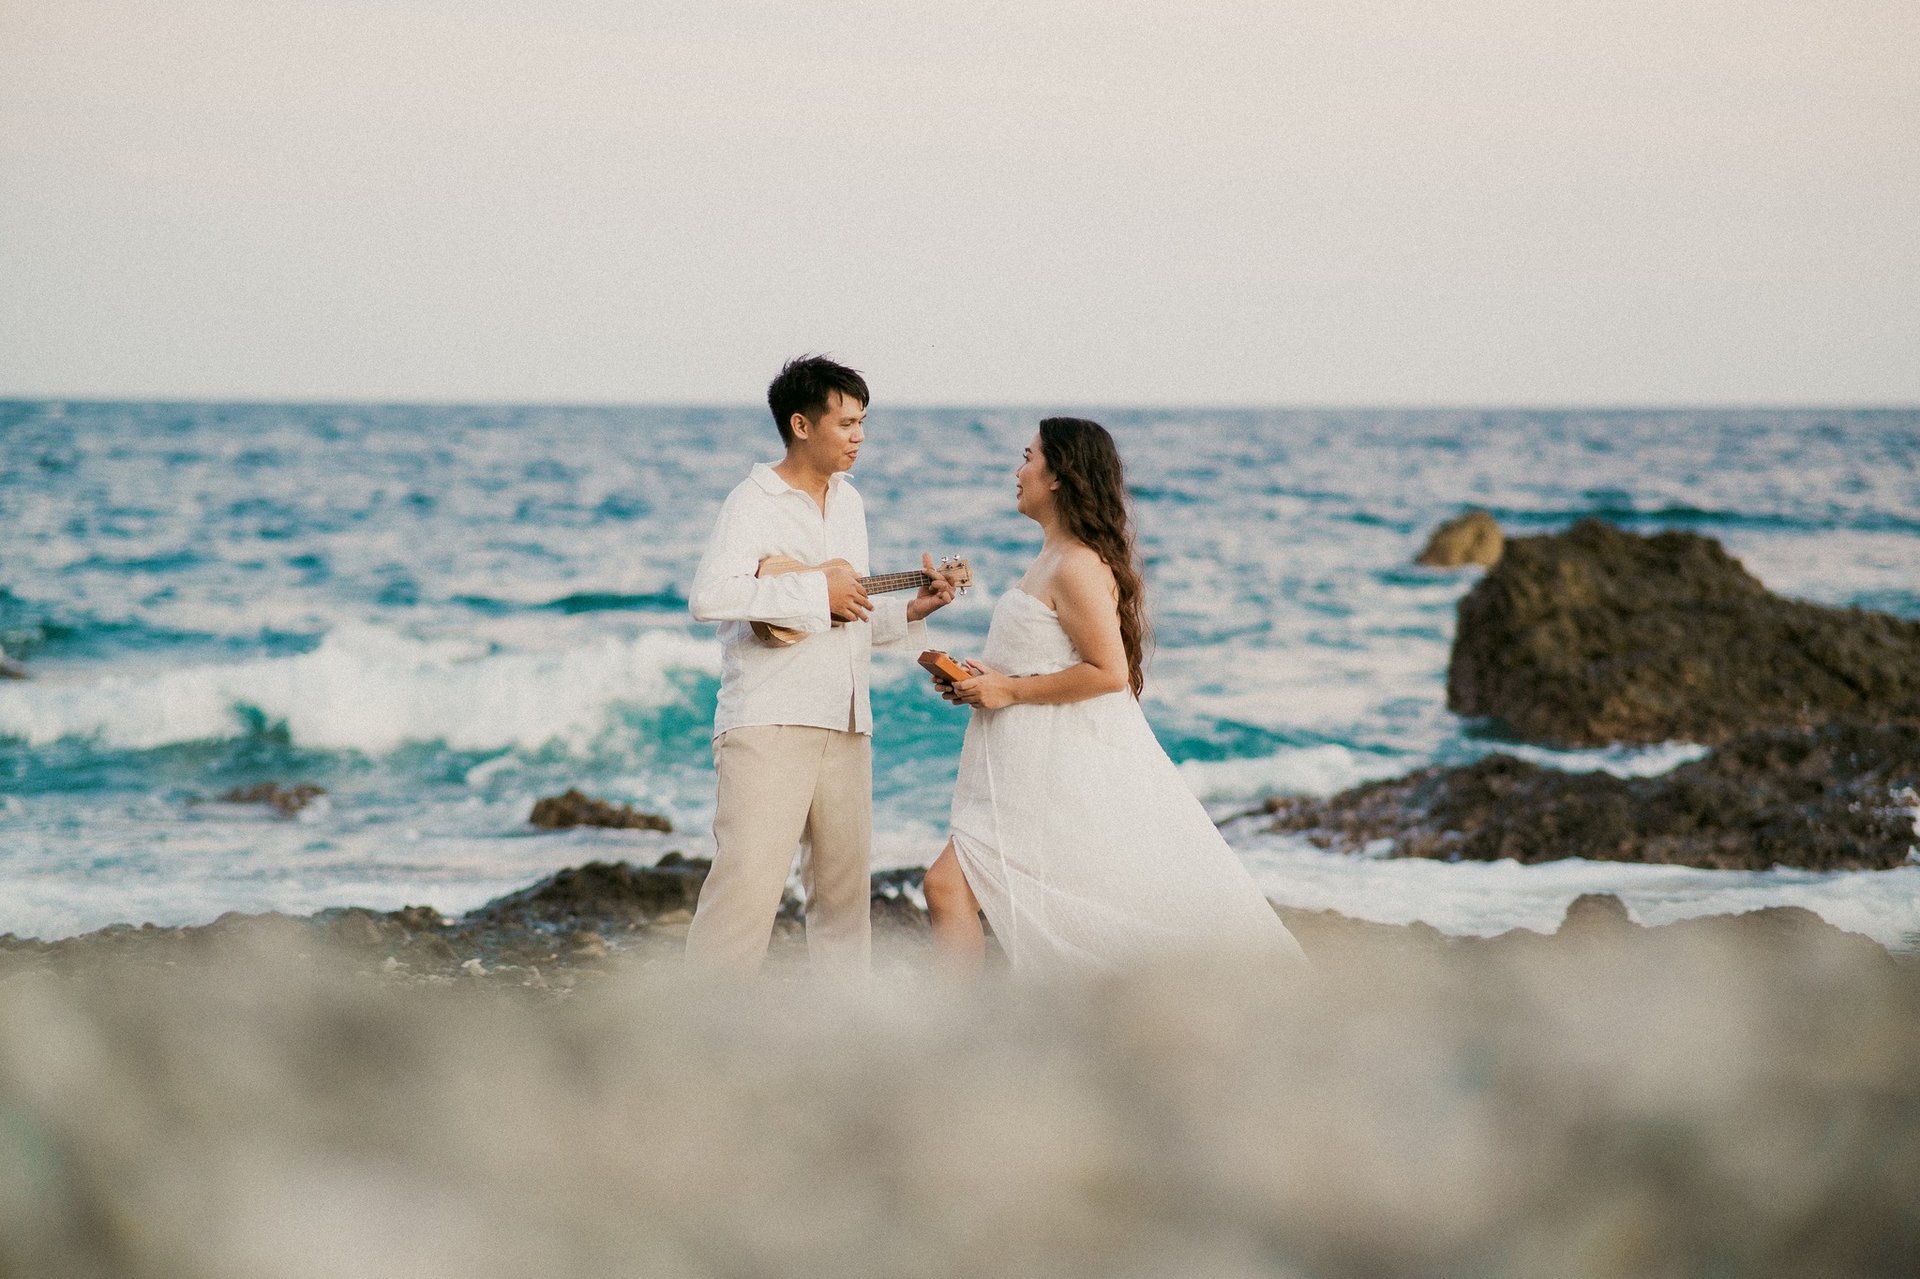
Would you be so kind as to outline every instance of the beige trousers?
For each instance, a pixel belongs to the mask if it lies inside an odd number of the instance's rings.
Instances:
[[[816,965],[865,972],[870,960],[871,739],[868,735],[805,726],[773,725],[731,729],[714,742],[718,786],[714,829],[717,851],[685,942],[687,962],[712,972],[743,976],[754,974],[765,955],[778,908],[798,847],[806,906],[806,933],[809,955]]]

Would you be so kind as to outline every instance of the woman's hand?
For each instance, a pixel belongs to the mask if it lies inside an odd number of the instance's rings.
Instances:
[[[1014,690],[1019,677],[1010,676],[972,661],[966,661],[965,666],[974,673],[974,677],[951,686],[956,704],[966,704],[982,709],[995,710],[1014,704],[1018,699]]]

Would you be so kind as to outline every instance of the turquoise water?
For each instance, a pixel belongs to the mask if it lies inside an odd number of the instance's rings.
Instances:
[[[53,936],[123,919],[189,922],[225,911],[427,901],[451,911],[585,857],[706,851],[711,802],[707,740],[719,661],[711,631],[686,617],[684,595],[718,502],[749,466],[778,450],[765,412],[746,408],[510,408],[14,403],[0,404],[0,645],[37,678],[0,685],[0,930]],[[1594,513],[1639,530],[1684,527],[1715,535],[1776,591],[1920,618],[1920,412],[1098,411],[1130,463],[1158,637],[1147,711],[1198,792],[1222,813],[1272,790],[1321,791],[1498,746],[1444,710],[1444,672],[1456,600],[1474,578],[1410,565],[1430,527],[1472,503],[1490,508],[1512,534],[1554,529]],[[855,477],[869,508],[876,571],[915,565],[920,550],[967,556],[981,588],[935,619],[944,647],[977,651],[995,594],[1015,579],[1036,542],[1012,504],[1012,472],[1040,412],[894,409],[881,402]],[[882,864],[924,862],[936,848],[964,721],[930,694],[908,660],[877,666],[877,855]],[[1394,915],[1382,871],[1249,837],[1243,848],[1275,896]],[[675,835],[532,834],[524,819],[535,797],[571,785],[668,813]],[[294,820],[215,801],[229,787],[269,780],[323,784],[330,795]],[[1877,931],[1909,927],[1894,897],[1916,891],[1907,872],[1831,881],[1886,914]],[[1643,752],[1535,753],[1567,767],[1662,768],[1694,753],[1676,744]]]

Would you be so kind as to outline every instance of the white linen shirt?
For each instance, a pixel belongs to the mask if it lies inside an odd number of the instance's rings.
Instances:
[[[829,478],[825,514],[811,495],[788,484],[769,464],[761,463],[731,492],[724,502],[689,595],[690,613],[701,622],[718,622],[723,651],[722,678],[713,732],[716,738],[734,728],[765,725],[798,725],[872,733],[869,681],[870,649],[926,641],[925,622],[907,622],[908,596],[875,596],[869,621],[832,625],[824,571],[757,577],[760,560],[781,554],[810,565],[842,557],[862,576],[870,574],[863,500],[850,482],[838,473]],[[754,637],[750,623],[757,620],[806,631],[806,637],[786,648],[767,644]]]

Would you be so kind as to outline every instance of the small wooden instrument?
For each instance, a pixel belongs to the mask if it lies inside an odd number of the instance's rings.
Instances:
[[[870,595],[920,589],[932,580],[922,569],[903,572],[874,575],[858,579],[861,586]],[[838,559],[819,564],[806,564],[786,556],[769,556],[760,562],[756,576],[765,577],[797,572],[822,571],[835,565],[847,565],[847,561]],[[756,620],[751,623],[752,632],[761,642],[780,647],[789,646],[805,638],[808,632]],[[953,583],[957,591],[964,593],[971,585],[971,568],[965,560],[950,556],[939,564],[939,571]],[[833,625],[841,625],[840,619],[834,619]]]
[[[973,677],[971,672],[944,650],[925,650],[919,655],[918,663],[937,679],[943,680],[948,683],[958,683]]]

